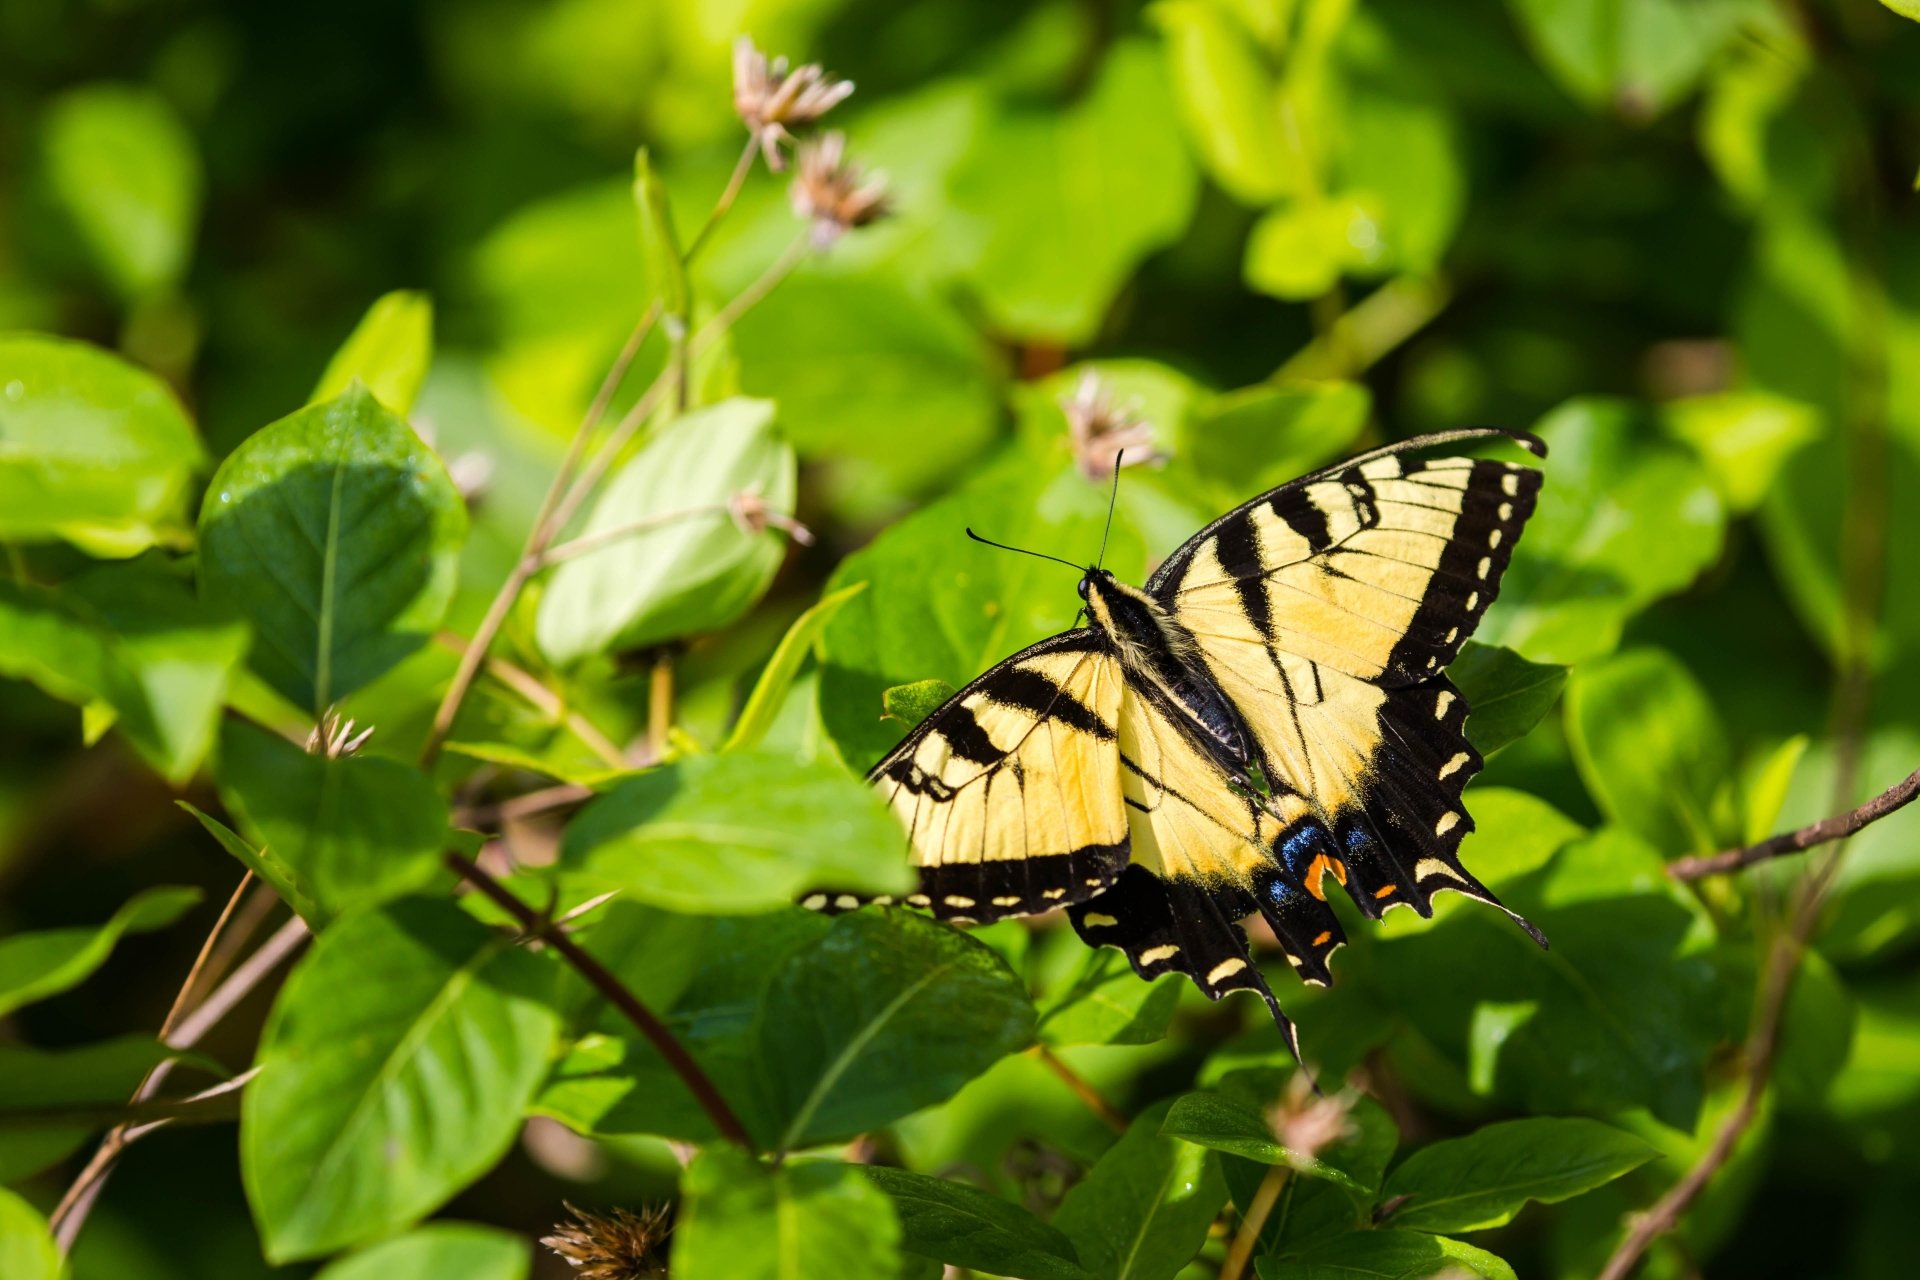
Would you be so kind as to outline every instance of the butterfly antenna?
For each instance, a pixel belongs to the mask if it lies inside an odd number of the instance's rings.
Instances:
[[[1110,494],[1109,510],[1103,534],[1099,555],[1096,561],[1096,568],[1103,567],[1105,551],[1107,547],[1114,515],[1119,479],[1124,457],[1124,448],[1116,451],[1113,469],[1113,482]]]
[[[1059,557],[994,541],[977,534],[970,527],[965,529],[966,536],[974,541],[997,548],[1028,555],[1062,564],[1079,572],[1084,572],[1084,567]]]

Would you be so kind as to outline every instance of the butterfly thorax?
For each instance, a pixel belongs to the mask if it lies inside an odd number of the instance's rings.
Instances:
[[[1091,625],[1108,639],[1122,663],[1182,726],[1235,774],[1243,773],[1248,763],[1247,737],[1240,718],[1214,680],[1204,670],[1197,643],[1189,631],[1148,593],[1118,581],[1110,572],[1096,569],[1085,574],[1079,586]]]

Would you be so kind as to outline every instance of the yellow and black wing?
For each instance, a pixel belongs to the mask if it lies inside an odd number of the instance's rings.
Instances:
[[[1500,905],[1456,857],[1461,840],[1474,827],[1459,797],[1483,762],[1461,731],[1468,709],[1457,688],[1440,675],[1485,614],[1542,485],[1539,471],[1510,462],[1455,457],[1421,460],[1402,451],[1464,437],[1506,436],[1543,455],[1545,447],[1530,436],[1487,430],[1415,440],[1329,468],[1248,502],[1200,531],[1157,571],[1146,588],[1193,636],[1201,664],[1244,718],[1262,769],[1275,791],[1304,797],[1339,860],[1340,880],[1369,917],[1401,902],[1428,916],[1433,893],[1447,888]]]
[[[1095,631],[1080,629],[1052,637],[995,666],[930,715],[868,774],[906,827],[921,885],[907,902],[941,918],[969,924],[1034,913],[1085,900],[1113,884],[1127,864],[1129,852],[1118,737],[1124,678],[1108,643]],[[862,900],[848,895],[816,895],[805,904],[817,908],[849,908]]]

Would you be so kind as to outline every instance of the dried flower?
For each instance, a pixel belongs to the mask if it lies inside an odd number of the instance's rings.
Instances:
[[[884,176],[876,174],[864,181],[860,168],[844,160],[845,138],[840,132],[831,132],[801,147],[798,170],[789,190],[795,215],[812,221],[814,245],[824,250],[850,229],[869,224],[889,212]]]
[[[356,754],[374,733],[374,727],[370,726],[355,736],[355,721],[348,719],[343,724],[337,712],[329,712],[312,730],[305,744],[305,749],[309,754],[322,755],[329,759],[337,759]]]
[[[1269,1123],[1281,1145],[1292,1155],[1310,1160],[1349,1133],[1348,1115],[1353,1103],[1352,1097],[1346,1094],[1320,1096],[1314,1093],[1311,1081],[1304,1071],[1297,1071],[1290,1080],[1281,1100],[1267,1113]]]
[[[670,1231],[665,1206],[647,1207],[637,1214],[618,1207],[591,1213],[564,1203],[573,1220],[557,1224],[553,1234],[540,1241],[575,1268],[580,1280],[636,1280],[667,1275],[664,1260],[654,1256]]]
[[[789,72],[785,57],[770,60],[755,47],[750,37],[742,36],[736,41],[733,60],[735,109],[759,145],[769,168],[777,173],[785,168],[785,159],[779,148],[782,141],[792,141],[791,129],[809,126],[853,92],[853,83],[832,78],[817,64],[807,64]]]
[[[1105,480],[1114,474],[1117,459],[1123,466],[1164,461],[1165,455],[1153,448],[1154,428],[1132,408],[1118,405],[1096,373],[1090,370],[1084,373],[1073,394],[1059,401],[1068,423],[1074,458],[1081,472],[1090,480]]]
[[[757,485],[733,494],[726,504],[728,513],[743,533],[751,536],[771,527],[781,529],[795,542],[803,546],[812,546],[815,540],[811,531],[792,517],[771,508],[759,494]]]

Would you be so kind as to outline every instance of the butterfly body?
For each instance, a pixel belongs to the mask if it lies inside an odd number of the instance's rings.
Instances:
[[[868,775],[902,820],[922,883],[906,903],[963,924],[1063,908],[1088,944],[1120,947],[1143,978],[1181,971],[1215,999],[1234,989],[1257,992],[1293,1045],[1294,1031],[1249,952],[1239,920],[1260,914],[1303,981],[1330,983],[1329,956],[1346,938],[1328,897],[1342,889],[1369,919],[1398,904],[1430,916],[1432,894],[1446,888],[1501,906],[1456,856],[1471,825],[1460,792],[1482,763],[1463,733],[1467,704],[1443,672],[1490,603],[1541,484],[1538,470],[1477,458],[1410,459],[1404,451],[1456,439],[1505,437],[1543,455],[1533,438],[1478,428],[1380,449],[1258,496],[1194,534],[1138,589],[1095,567],[1079,584],[1087,623],[1017,653],[970,684],[927,718]],[[849,899],[823,892],[806,905],[835,910]]]

